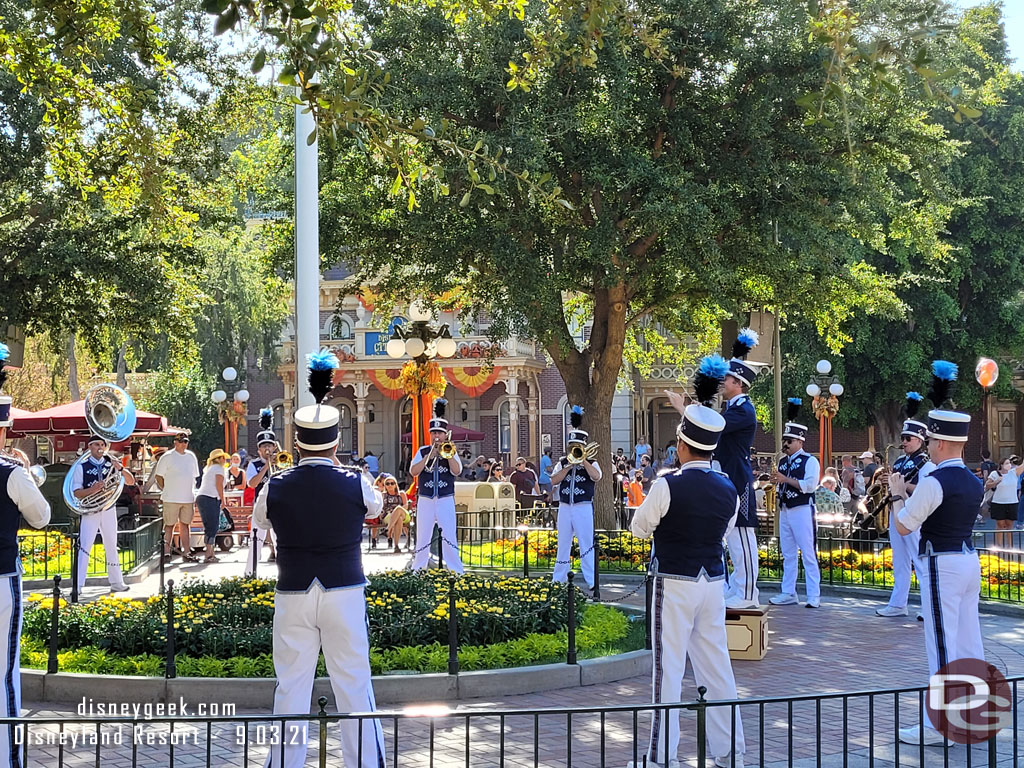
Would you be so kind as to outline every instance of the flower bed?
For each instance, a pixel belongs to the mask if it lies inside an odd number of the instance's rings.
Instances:
[[[23,568],[23,579],[51,578],[57,574],[70,579],[74,547],[74,539],[57,530],[49,529],[40,530],[32,529],[18,530],[19,552]],[[87,573],[88,577],[106,575],[106,559],[101,543],[95,543],[91,550]],[[127,572],[135,567],[135,554],[130,550],[120,550],[119,555],[122,571]]]
[[[626,530],[612,534],[598,534],[599,569],[608,572],[645,572],[650,555],[651,541],[637,538]],[[460,555],[464,563],[476,567],[521,568],[523,564],[523,541],[520,534],[510,538],[502,538],[492,542],[461,544]],[[544,569],[553,569],[556,560],[558,535],[555,530],[530,530],[528,534],[529,554],[529,566]],[[571,550],[572,568],[578,573],[580,569],[580,543],[574,539]]]
[[[486,578],[469,575],[455,580],[461,662],[466,670],[537,663],[566,654],[567,585],[552,585],[548,579]],[[272,676],[273,581],[230,579],[213,584],[200,581],[187,581],[175,598],[174,624],[180,676],[246,677]],[[166,600],[160,596],[141,601],[106,596],[94,603],[70,605],[62,601],[58,626],[59,666],[61,670],[143,675],[162,674],[166,644]],[[449,572],[434,571],[422,574],[392,572],[372,575],[366,594],[371,635],[371,663],[376,674],[396,670],[434,671],[447,668]],[[626,641],[636,646],[635,630],[620,612],[599,606],[586,606],[582,594],[577,594],[578,649],[582,655],[600,655]],[[30,594],[24,622],[23,666],[45,668],[53,598]]]

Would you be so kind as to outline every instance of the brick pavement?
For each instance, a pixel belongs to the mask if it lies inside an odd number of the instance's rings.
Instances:
[[[463,765],[516,768],[531,766],[621,766],[645,749],[650,722],[648,713],[579,714],[545,713],[527,716],[474,716],[468,726],[465,711],[528,710],[556,707],[638,706],[650,701],[650,680],[643,678],[560,691],[464,702],[449,716],[432,721],[424,718],[398,720],[398,740],[394,735],[396,719],[383,718],[390,763],[411,768]],[[741,698],[776,697],[829,692],[875,690],[923,685],[927,678],[921,622],[877,618],[872,611],[881,603],[849,598],[829,598],[817,612],[800,606],[773,607],[770,621],[771,647],[765,660],[733,662]],[[746,732],[748,766],[908,766],[922,765],[918,749],[902,746],[895,756],[894,697],[882,695],[812,702],[748,704],[739,708]],[[121,728],[121,743],[101,746],[99,765],[117,767],[153,763],[177,766],[208,765],[225,766],[261,765],[267,750],[267,730],[249,724],[247,749],[244,726],[227,724],[201,730],[174,748],[173,762],[168,744],[132,744],[131,732]],[[1024,628],[1014,617],[982,616],[987,657],[1008,675],[1024,675]],[[74,746],[28,746],[29,766],[96,765],[96,748],[80,743]],[[683,712],[680,754],[684,765],[696,765],[695,714]],[[949,749],[949,766],[985,765],[983,749]],[[917,696],[904,696],[899,700],[900,726],[917,722]],[[73,709],[39,708],[26,703],[29,716],[74,716]],[[335,728],[328,729],[328,765],[340,765]],[[925,748],[923,766],[945,765],[941,748]],[[311,726],[309,765],[318,765],[317,726]],[[999,765],[1012,765],[1012,744],[999,744]],[[150,724],[142,730],[149,739],[160,739],[165,727]],[[689,676],[682,696],[695,698],[695,685]],[[622,594],[625,588],[605,587],[606,598]],[[820,733],[814,729],[818,705],[822,723]],[[80,727],[68,723],[65,728],[70,734]],[[106,725],[111,740],[118,729]]]

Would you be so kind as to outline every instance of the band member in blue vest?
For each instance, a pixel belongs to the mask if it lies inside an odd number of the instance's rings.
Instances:
[[[972,530],[984,494],[982,482],[963,464],[962,453],[968,438],[970,415],[942,408],[957,375],[957,365],[940,360],[933,363],[933,385],[927,396],[936,407],[929,412],[927,428],[928,453],[936,468],[916,485],[913,495],[907,496],[905,478],[897,474],[890,476],[890,491],[906,502],[894,521],[898,532],[905,536],[920,530],[920,539],[917,562],[925,627],[925,641],[930,676],[950,662],[967,658],[984,660],[984,650],[979,620],[979,607],[981,571],[978,553],[973,549]],[[907,743],[942,744],[943,738],[930,722],[922,729],[918,726],[901,729],[900,740]]]
[[[263,408],[260,413],[260,424],[261,430],[257,435],[257,457],[250,462],[246,470],[246,479],[248,487],[254,489],[254,504],[272,475],[275,457],[280,449],[273,427],[273,411],[269,408]],[[253,526],[251,533],[250,550],[248,555],[245,576],[250,577],[255,573],[267,536],[271,542],[271,551],[268,562],[276,561],[276,535],[273,529],[266,531]]]
[[[741,330],[733,347],[733,358],[728,362],[729,372],[724,379],[721,391],[726,402],[723,414],[726,424],[721,435],[714,458],[736,487],[740,504],[737,521],[727,540],[729,555],[733,565],[726,602],[727,607],[739,609],[756,608],[759,603],[759,593],[756,585],[759,567],[759,558],[756,535],[758,525],[756,500],[753,487],[754,479],[750,458],[756,430],[756,414],[748,393],[757,373],[744,359],[758,343],[758,334],[749,328]]]
[[[681,702],[684,672],[688,656],[697,686],[706,686],[708,700],[732,700],[738,696],[728,651],[725,622],[723,539],[738,519],[739,499],[734,485],[728,476],[712,469],[710,460],[725,426],[725,418],[707,405],[714,398],[728,366],[719,355],[703,359],[693,382],[697,403],[686,407],[677,432],[677,454],[681,466],[676,472],[658,478],[634,516],[630,529],[637,538],[653,538],[650,569],[654,577],[653,616],[653,704]],[[739,712],[726,707],[712,707],[707,710],[707,731],[709,747],[717,766],[743,766],[744,738]],[[653,768],[676,765],[679,740],[679,710],[654,712],[646,765]]]
[[[820,572],[816,549],[816,528],[814,514],[814,494],[820,478],[820,466],[817,459],[803,450],[807,427],[794,421],[798,416],[802,401],[798,398],[790,398],[787,408],[787,420],[783,436],[783,451],[785,455],[769,480],[778,485],[780,546],[783,557],[782,593],[769,599],[770,603],[777,605],[798,604],[796,585],[798,569],[798,557],[802,557],[807,597],[806,607],[817,609],[820,605]]]
[[[597,462],[585,457],[582,462],[574,464],[558,462],[551,473],[552,484],[558,486],[559,502],[557,517],[557,547],[556,562],[552,577],[554,582],[567,582],[570,565],[573,536],[577,537],[581,558],[581,570],[588,587],[594,589],[594,522],[593,501],[595,486],[602,479],[602,470]],[[589,443],[589,434],[582,430],[583,407],[576,405],[570,411],[570,429],[567,441],[567,448],[577,445],[583,448]]]
[[[899,617],[908,615],[907,605],[911,583],[912,572],[919,548],[920,532],[915,530],[904,536],[899,533],[895,521],[905,505],[904,499],[894,497],[890,514],[889,537],[892,555],[894,585],[887,605],[876,610],[876,614],[885,617]],[[906,407],[907,419],[904,423],[901,434],[901,445],[905,454],[893,463],[892,474],[897,474],[903,479],[906,496],[910,496],[916,487],[936,467],[929,459],[925,448],[927,425],[915,418],[923,397],[918,392],[908,392],[906,396]]]
[[[110,588],[113,593],[127,591],[128,587],[124,582],[120,564],[117,544],[118,528],[115,500],[107,508],[82,517],[80,525],[78,561],[76,576],[79,592],[85,585],[91,552],[98,532],[101,536],[104,550]],[[132,473],[126,468],[113,469],[114,461],[106,454],[107,444],[102,436],[92,435],[86,444],[90,454],[87,460],[74,466],[71,488],[74,496],[79,499],[86,499],[105,490],[108,473],[120,470],[126,485],[135,485],[136,481]]]
[[[50,521],[50,507],[25,467],[11,460],[5,450],[7,429],[13,425],[11,411],[13,398],[0,394],[0,660],[0,717],[11,718],[21,716],[20,663],[20,640],[22,628],[22,612],[21,565],[17,535],[20,515],[33,528],[44,528]],[[17,768],[22,765],[20,740],[15,737],[15,725],[0,726],[0,765]],[[0,389],[6,378],[5,362],[9,356],[8,347],[0,342]]]
[[[444,565],[460,575],[465,571],[457,549],[457,532],[454,496],[456,479],[462,473],[462,463],[456,450],[450,459],[443,459],[439,453],[441,445],[445,442],[449,426],[445,416],[447,400],[437,399],[434,404],[434,417],[429,423],[430,446],[421,446],[411,463],[410,472],[418,481],[415,524],[416,530],[416,550],[412,566],[413,570],[425,568],[429,561],[431,541],[435,525],[440,529]]]
[[[298,465],[273,476],[255,502],[253,518],[258,528],[275,530],[278,538],[278,579],[274,605],[273,656],[277,684],[274,700],[274,714],[308,714],[318,657],[322,650],[339,712],[370,712],[376,708],[372,689],[361,546],[364,519],[367,511],[380,510],[383,501],[364,474],[336,466],[333,461],[339,437],[339,411],[320,404],[332,387],[333,372],[339,363],[334,355],[323,351],[310,356],[309,388],[317,404],[296,410],[294,420],[300,460]],[[378,720],[340,722],[343,765],[362,768],[383,768],[385,762],[383,733]],[[285,724],[285,734],[275,733],[266,766],[281,768],[283,742],[283,768],[299,768],[305,764],[308,723],[303,720]]]

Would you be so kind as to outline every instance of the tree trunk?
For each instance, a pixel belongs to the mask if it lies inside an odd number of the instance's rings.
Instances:
[[[72,401],[80,400],[81,396],[78,379],[78,371],[76,354],[75,350],[76,340],[76,335],[72,333],[67,337],[66,351],[68,362],[68,379],[69,389]]]
[[[127,342],[122,342],[118,353],[116,375],[116,384],[123,389],[127,389],[126,372],[126,352]]]
[[[901,454],[900,435],[902,428],[901,408],[894,402],[882,405],[876,406],[872,411],[876,427],[876,449],[890,465]]]

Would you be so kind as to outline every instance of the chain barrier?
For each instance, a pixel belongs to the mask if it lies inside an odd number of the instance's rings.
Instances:
[[[629,592],[617,598],[611,599],[602,599],[601,603],[610,604],[620,603],[635,595],[646,587],[646,577],[633,589]],[[604,588],[608,588],[606,584]]]

